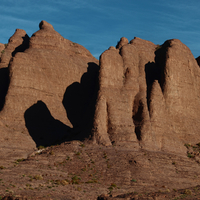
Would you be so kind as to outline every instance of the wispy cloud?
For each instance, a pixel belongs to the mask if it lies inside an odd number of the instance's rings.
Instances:
[[[149,40],[157,44],[174,37],[179,39],[194,49],[195,43],[196,42],[200,41],[199,36],[200,30],[199,26],[200,18],[199,8],[200,2],[184,0],[162,0],[156,1],[142,0],[138,1],[128,0],[123,1],[119,0],[65,0],[42,0],[44,1],[37,0],[31,1],[23,0],[16,1],[10,0],[1,0],[0,13],[0,43],[7,35],[8,39],[13,34],[15,29],[18,28],[24,29],[30,37],[34,32],[38,30],[38,25],[41,20],[45,20],[52,24],[56,30],[64,37],[87,47],[96,58],[111,45],[115,46],[120,37],[124,36],[131,40],[135,36],[136,36]]]

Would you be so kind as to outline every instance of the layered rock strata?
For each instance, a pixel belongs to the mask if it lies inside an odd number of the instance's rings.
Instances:
[[[144,149],[154,151],[161,151],[181,153],[186,153],[185,143],[197,144],[200,140],[200,133],[199,112],[200,106],[199,95],[200,83],[199,58],[195,59],[189,49],[177,39],[167,41],[162,45],[156,45],[151,42],[136,38],[129,42],[126,38],[121,38],[116,47],[111,47],[100,56],[100,71],[98,60],[93,57],[88,50],[80,45],[63,38],[60,34],[56,32],[51,24],[42,21],[39,26],[40,30],[29,37],[24,30],[17,29],[15,33],[9,40],[8,45],[0,44],[1,55],[0,70],[0,130],[1,134],[0,141],[3,148],[13,148],[32,149],[36,146],[46,146],[76,139],[83,140],[92,137],[94,143],[105,145],[119,145],[131,149]]]
[[[59,143],[62,139],[69,140],[73,138],[83,139],[88,132],[90,132],[94,110],[95,94],[97,90],[98,66],[98,60],[92,56],[90,52],[82,46],[65,39],[58,33],[54,29],[52,25],[44,21],[39,24],[40,30],[35,33],[29,38],[25,31],[18,29],[10,39],[1,57],[0,69],[1,81],[1,85],[0,89],[2,91],[1,101],[0,124],[1,138],[0,136],[1,145],[6,147],[13,146],[11,147],[30,149],[40,145],[44,146]]]
[[[185,143],[197,143],[200,139],[200,125],[199,120],[200,98],[200,72],[199,67],[188,47],[176,39],[167,41],[161,46],[152,43],[139,38],[135,38],[129,42],[126,38],[122,38],[116,47],[111,47],[102,54],[100,58],[100,72],[99,76],[100,88],[96,108],[94,123],[94,141],[100,144],[107,145],[116,144],[130,146],[144,149],[182,153],[186,152]]]

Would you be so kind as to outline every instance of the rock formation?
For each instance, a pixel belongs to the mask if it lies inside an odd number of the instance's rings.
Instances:
[[[116,47],[111,47],[102,54],[99,61],[92,56],[89,51],[82,46],[63,38],[49,23],[42,21],[39,25],[40,30],[29,37],[24,30],[17,29],[7,44],[0,44],[0,169],[1,173],[0,186],[0,196],[4,196],[6,193],[15,195],[17,199],[25,195],[36,198],[47,196],[51,193],[51,198],[62,199],[114,199],[119,197],[136,198],[136,192],[142,192],[149,196],[148,191],[170,191],[190,187],[196,187],[192,190],[198,191],[196,186],[200,184],[200,173],[199,169],[200,157],[200,111],[200,56],[195,60],[189,49],[180,41],[176,39],[166,41],[161,45],[156,45],[151,42],[136,38],[129,42],[127,38],[121,38]],[[166,193],[158,192],[162,199],[162,194],[167,198]],[[72,185],[77,183],[81,184],[79,188]],[[46,146],[35,150],[36,146]],[[32,181],[33,185],[26,183]]]
[[[141,147],[148,150],[155,150],[182,153],[186,151],[184,144],[189,143],[197,144],[200,140],[200,125],[199,121],[200,115],[198,111],[200,108],[200,89],[200,71],[197,63],[189,49],[180,41],[176,39],[167,41],[161,46],[152,43],[135,37],[129,44],[127,38],[122,38],[116,47],[111,47],[101,55],[100,59],[99,90],[94,122],[94,140],[98,143],[106,145],[116,144],[130,146],[137,148]]]
[[[189,49],[177,39],[167,41],[161,46],[139,38],[135,38],[129,42],[126,38],[121,38],[116,47],[111,47],[100,56],[100,71],[98,60],[93,57],[88,50],[80,45],[63,38],[60,34],[56,32],[51,24],[43,21],[39,24],[40,30],[29,37],[24,30],[17,29],[7,45],[0,44],[1,55],[0,70],[0,134],[1,147],[18,148],[29,150],[41,145],[46,146],[75,139],[82,140],[92,137],[94,143],[105,145],[119,145],[131,149],[144,149],[154,151],[163,151],[181,153],[186,153],[185,143],[197,144],[200,140],[200,133],[199,113],[200,105],[199,97],[200,89],[200,73],[198,64],[200,59],[195,60]]]
[[[85,137],[84,133],[88,133],[91,128],[94,110],[95,96],[97,90],[98,64],[98,60],[93,57],[90,52],[80,45],[63,38],[60,34],[55,31],[52,25],[44,21],[39,24],[40,30],[35,33],[29,38],[25,31],[17,29],[15,33],[10,39],[8,44],[1,54],[0,72],[1,84],[0,86],[1,96],[0,128],[1,136],[0,135],[1,146],[17,148],[32,149],[36,146],[42,145],[44,146],[57,143],[63,139],[69,140],[73,138],[83,139]]]

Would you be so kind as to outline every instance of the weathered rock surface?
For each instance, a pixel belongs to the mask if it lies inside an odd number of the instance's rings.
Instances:
[[[171,40],[167,41],[161,46],[157,46],[151,42],[136,38],[129,43],[123,37],[118,44],[116,49],[113,47],[103,53],[100,58],[100,72],[99,76],[100,86],[96,108],[94,126],[94,140],[98,143],[106,145],[110,145],[114,143],[127,144],[132,143],[134,147],[139,148],[139,147],[150,150],[155,150],[182,153],[186,151],[184,144],[189,143],[195,144],[200,141],[200,125],[199,120],[200,98],[200,71],[197,63],[189,49],[179,40]]]
[[[32,149],[37,145],[50,145],[60,141],[64,138],[68,140],[75,137],[82,139],[85,137],[84,133],[88,133],[91,129],[94,110],[95,95],[97,83],[98,71],[98,60],[93,57],[88,50],[83,47],[64,38],[58,33],[54,29],[49,23],[42,21],[39,26],[40,30],[35,33],[29,38],[25,31],[17,29],[15,33],[10,39],[8,44],[1,56],[0,70],[1,80],[1,85],[0,89],[3,95],[1,97],[0,128],[1,135],[0,140],[0,145],[6,147]]]
[[[17,29],[6,45],[0,43],[0,169],[0,197],[4,196],[4,199],[26,199],[31,196],[37,199],[93,199],[144,198],[137,193],[143,193],[144,197],[157,199],[181,198],[182,191],[177,192],[178,189],[193,187],[190,192],[198,191],[200,172],[199,168],[200,158],[200,125],[199,121],[200,117],[200,72],[199,67],[200,57],[195,60],[189,49],[179,40],[169,40],[160,46],[136,37],[129,42],[125,37],[121,38],[116,47],[111,47],[100,56],[100,67],[98,60],[93,57],[87,49],[62,37],[49,23],[42,21],[39,26],[40,30],[29,37],[24,30]],[[61,145],[48,147],[38,151],[32,151],[37,146],[48,146],[61,143]],[[77,141],[77,140],[92,139],[90,143]],[[169,195],[163,194],[168,191]]]
[[[1,43],[0,44],[0,55],[1,55],[3,50],[5,49],[5,45]]]

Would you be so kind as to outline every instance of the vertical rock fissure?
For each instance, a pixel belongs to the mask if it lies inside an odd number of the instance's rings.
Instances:
[[[29,48],[29,41],[30,39],[28,35],[26,34],[23,38],[22,36],[23,41],[21,45],[17,46],[13,52],[12,53],[13,58],[16,54],[16,53],[20,52],[24,52],[25,50]]]
[[[7,68],[1,68],[0,71],[0,111],[2,111],[5,103],[5,99],[8,91],[10,81],[9,74],[9,67],[5,67]]]
[[[159,74],[159,69],[156,64],[155,62],[149,62],[145,65],[146,81],[146,87],[147,87],[146,91],[147,103],[148,111],[150,111],[150,100],[152,85],[154,81],[160,79],[158,78]]]
[[[142,118],[143,112],[143,105],[141,101],[141,99],[140,101],[137,97],[137,95],[136,95],[133,106],[133,122],[135,126],[135,133],[138,140],[141,141],[142,137],[142,133],[141,132],[143,117]]]
[[[113,127],[112,128],[111,123],[109,117],[109,107],[108,102],[106,102],[106,106],[107,120],[106,119],[107,127],[107,133],[111,143],[113,144],[115,141],[112,141],[112,133],[110,134],[111,131],[110,131]]]

